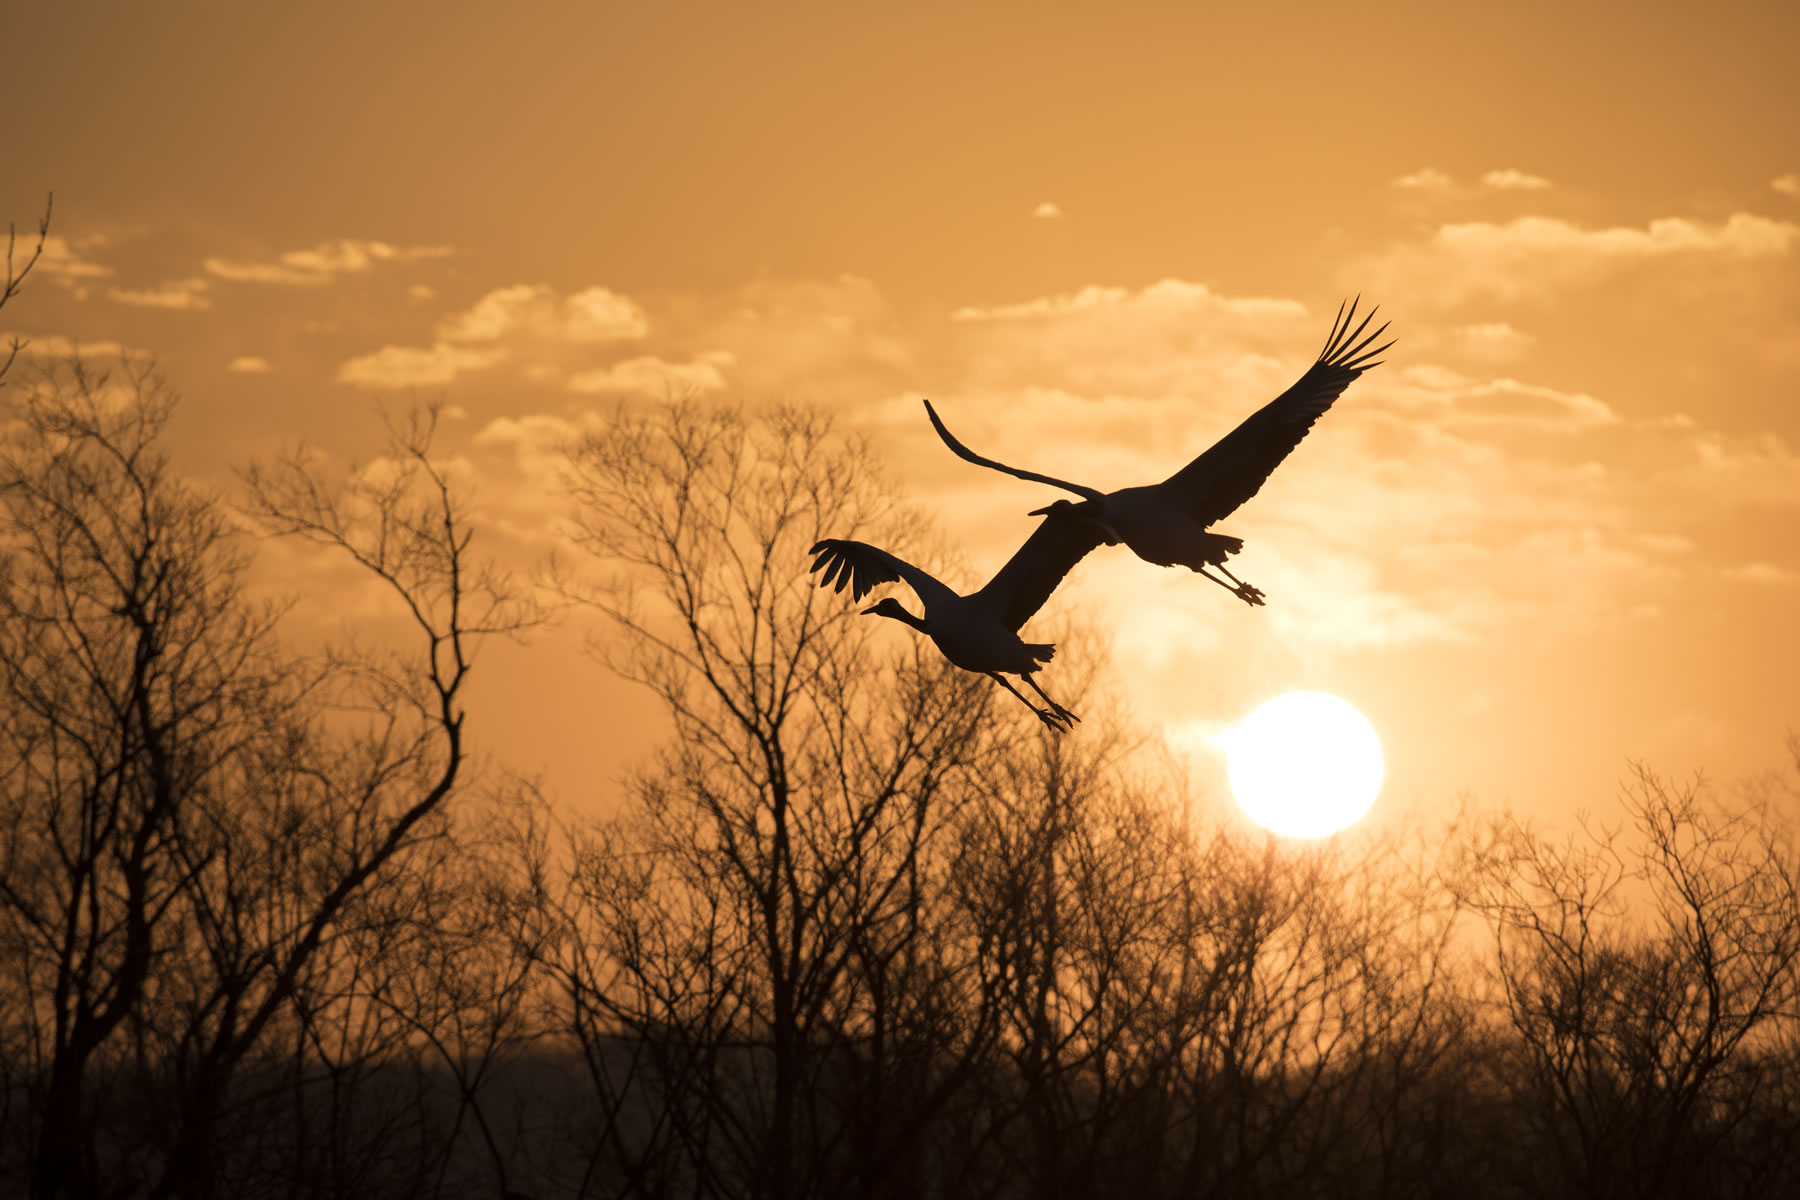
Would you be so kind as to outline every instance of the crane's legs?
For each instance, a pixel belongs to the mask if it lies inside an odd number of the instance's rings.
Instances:
[[[1046,726],[1057,732],[1067,732],[1068,723],[1057,713],[1043,710],[1033,704],[1008,682],[1006,678],[997,672],[987,672],[991,677],[1033,711]],[[1025,676],[1028,682],[1030,676]]]
[[[1032,675],[1023,675],[1023,679],[1048,704],[1053,715],[1061,719],[1066,727],[1072,722],[1078,722],[1080,718],[1050,698],[1035,681]]]
[[[1204,577],[1222,586],[1252,606],[1265,605],[1264,593],[1259,589],[1240,580],[1221,563],[1212,563],[1230,579],[1230,583],[1207,572],[1204,564],[1196,570]]]

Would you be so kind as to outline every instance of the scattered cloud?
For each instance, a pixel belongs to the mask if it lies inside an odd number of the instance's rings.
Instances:
[[[1304,366],[1289,356],[1297,340],[1313,342],[1308,355],[1318,353],[1337,305],[1320,313],[1293,299],[1228,295],[1202,284],[1167,278],[1140,289],[1098,286],[1010,303],[962,307],[951,314],[951,347],[961,387],[978,395],[1035,393],[1072,397],[1077,410],[1097,400],[1121,401],[1121,414],[1129,412],[1132,400],[1181,397],[1189,417],[1213,417],[1216,398],[1266,391],[1268,398],[1292,382]]]
[[[499,347],[478,349],[438,342],[430,348],[386,346],[374,353],[354,358],[341,365],[336,377],[338,381],[368,388],[392,389],[446,385],[460,373],[490,367],[507,358],[508,350]]]
[[[1183,310],[1210,308],[1255,316],[1304,314],[1307,309],[1296,301],[1254,297],[1236,298],[1222,296],[1201,283],[1192,283],[1169,278],[1135,291],[1127,288],[1091,285],[1075,291],[1018,303],[989,306],[964,306],[951,313],[953,321],[991,321],[1060,317],[1102,310],[1120,311]]]
[[[473,436],[472,445],[486,448],[502,448],[535,453],[545,453],[559,449],[584,433],[598,427],[602,420],[596,414],[586,414],[584,419],[573,420],[552,414],[539,413],[515,417],[500,417],[492,420]]]
[[[570,343],[597,343],[643,339],[650,329],[647,314],[634,300],[596,285],[562,298],[549,286],[522,284],[491,290],[466,311],[446,318],[439,325],[439,337],[452,342],[490,342],[521,334]]]
[[[1397,177],[1390,181],[1390,186],[1398,189],[1426,191],[1446,191],[1452,186],[1452,180],[1447,174],[1432,167],[1426,167],[1417,171]]]
[[[1720,574],[1729,579],[1751,583],[1784,585],[1800,582],[1800,571],[1758,560],[1724,569]]]
[[[1679,217],[1655,219],[1646,225],[1588,228],[1560,218],[1526,215],[1504,223],[1474,222],[1442,224],[1423,242],[1404,243],[1353,265],[1349,273],[1365,287],[1386,294],[1422,295],[1440,304],[1455,304],[1481,294],[1506,300],[1592,282],[1629,263],[1708,255],[1743,261],[1767,260],[1788,255],[1800,244],[1800,224],[1739,211],[1720,223]]]
[[[570,391],[585,393],[641,394],[659,398],[669,394],[679,396],[722,390],[727,385],[721,367],[730,365],[734,356],[724,352],[712,352],[686,363],[669,362],[654,356],[637,357],[604,367],[571,375],[566,383]]]
[[[1481,182],[1484,187],[1500,190],[1544,190],[1552,187],[1551,181],[1546,178],[1530,174],[1511,168],[1490,170],[1482,176]]]
[[[637,302],[602,287],[591,287],[564,297],[545,285],[516,285],[491,290],[467,309],[439,320],[435,343],[429,347],[386,346],[376,352],[351,359],[340,367],[337,380],[366,387],[389,388],[444,385],[463,372],[488,368],[512,357],[522,357],[520,343],[550,343],[552,347],[583,346],[641,339],[649,332],[648,318]],[[577,390],[643,390],[649,369],[635,366],[618,377],[622,387],[608,387],[602,372],[589,381],[595,385]],[[527,363],[533,379],[562,372],[562,363]],[[697,363],[688,367],[695,383],[710,388],[724,386],[721,378],[714,384]]]
[[[363,272],[382,262],[405,262],[442,257],[453,253],[452,248],[445,246],[400,247],[381,241],[342,239],[320,243],[317,247],[284,253],[274,262],[245,262],[209,257],[203,263],[205,272],[229,281],[298,286],[323,286],[343,275]]]
[[[748,396],[778,396],[835,406],[844,397],[874,387],[880,395],[912,385],[919,345],[917,329],[902,318],[879,288],[866,278],[844,274],[828,279],[795,280],[761,279],[738,288],[671,324],[671,336],[679,335],[683,344],[701,350],[732,353],[732,385]]]
[[[1555,435],[1569,435],[1619,423],[1620,417],[1609,405],[1584,393],[1573,393],[1507,378],[1478,382],[1459,380],[1445,413],[1452,418]]]
[[[1037,204],[1032,213],[1033,218],[1046,219],[1060,219],[1064,214],[1060,207],[1054,202],[1047,201]]]
[[[1800,239],[1800,225],[1739,211],[1720,224],[1675,217],[1652,220],[1646,228],[1620,227],[1588,230],[1561,219],[1527,216],[1502,225],[1482,222],[1443,225],[1434,239],[1449,250],[1473,256],[1514,257],[1529,255],[1574,255],[1594,257],[1631,258],[1683,253],[1728,253],[1746,258],[1786,254]]]
[[[1684,461],[1665,470],[1660,481],[1663,486],[1706,498],[1706,507],[1716,511],[1739,507],[1800,510],[1800,453],[1790,448],[1784,439],[1773,433],[1731,436],[1712,430],[1686,431],[1680,443],[1685,453]]]
[[[436,294],[435,289],[428,285],[416,283],[409,286],[407,293],[410,300],[422,301],[434,298]]]
[[[541,543],[553,540],[567,497],[557,494],[557,481],[564,479],[568,466],[566,450],[584,435],[602,428],[608,419],[600,413],[589,410],[566,416],[550,413],[536,413],[492,419],[472,436],[470,446],[487,453],[490,464],[508,463],[516,483],[502,494],[492,486],[483,489],[491,504],[502,503],[510,514],[504,520],[523,543]]]
[[[63,359],[77,357],[87,359],[106,359],[136,353],[134,349],[114,340],[100,340],[78,341],[65,336],[53,334],[46,335],[6,332],[0,334],[0,358],[4,357],[13,345],[20,344],[23,355],[44,359]]]
[[[1321,545],[1289,542],[1303,558],[1263,576],[1284,602],[1271,613],[1270,621],[1288,643],[1328,652],[1420,644],[1466,642],[1495,622],[1478,597],[1462,594],[1405,594],[1382,580],[1380,568],[1363,554],[1349,554]]]
[[[1503,361],[1513,359],[1530,349],[1536,340],[1532,335],[1521,331],[1507,322],[1495,321],[1461,325],[1452,331],[1453,344],[1466,353],[1490,361]]]
[[[1800,174],[1788,173],[1773,179],[1769,186],[1774,190],[1780,193],[1791,196],[1800,196]]]
[[[234,358],[227,366],[227,370],[234,373],[247,373],[251,374],[266,373],[271,370],[271,365],[263,357],[246,355]]]
[[[211,301],[207,294],[209,283],[205,278],[192,277],[184,279],[166,282],[156,288],[144,289],[109,288],[107,295],[117,302],[134,306],[193,311],[211,308]]]
[[[114,270],[87,257],[87,251],[107,245],[107,239],[103,234],[72,239],[52,234],[45,238],[34,271],[68,289],[76,299],[87,299],[87,283],[114,275]],[[24,258],[32,252],[23,248],[17,258]],[[26,247],[35,247],[35,241],[25,242]]]

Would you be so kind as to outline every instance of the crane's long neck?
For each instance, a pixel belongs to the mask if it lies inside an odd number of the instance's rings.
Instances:
[[[879,610],[879,614],[902,622],[922,632],[927,632],[927,622],[924,617],[915,615],[896,604],[892,607]]]

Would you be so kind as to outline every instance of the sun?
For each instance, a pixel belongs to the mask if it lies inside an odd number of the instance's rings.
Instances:
[[[1371,724],[1349,702],[1318,692],[1290,692],[1263,703],[1236,728],[1218,737],[1226,750],[1228,776],[1235,798],[1254,822],[1276,833],[1293,837],[1322,837],[1348,827],[1368,812],[1381,786],[1384,763],[1380,742]]]

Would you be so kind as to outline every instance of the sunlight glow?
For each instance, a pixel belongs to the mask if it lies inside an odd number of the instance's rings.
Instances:
[[[1232,790],[1242,808],[1257,824],[1286,837],[1322,837],[1350,826],[1368,811],[1380,789],[1384,764],[1380,742],[1371,724],[1347,701],[1319,692],[1292,692],[1276,697],[1257,708],[1236,728],[1218,736],[1227,753],[1227,769]]]

